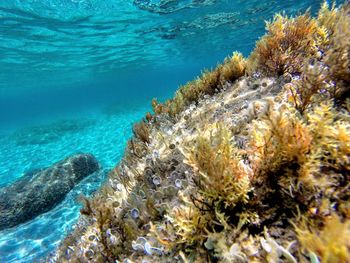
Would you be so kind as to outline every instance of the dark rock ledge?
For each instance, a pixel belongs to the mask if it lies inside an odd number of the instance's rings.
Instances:
[[[87,176],[99,170],[99,166],[98,162],[94,156],[90,154],[76,154],[56,163],[50,167],[26,173],[23,177],[7,187],[0,189],[0,230],[12,227],[30,220],[39,215],[50,210],[62,201],[68,192],[80,181]]]

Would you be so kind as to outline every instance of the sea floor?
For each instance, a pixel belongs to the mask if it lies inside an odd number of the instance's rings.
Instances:
[[[82,194],[89,195],[101,185],[109,169],[116,165],[122,157],[127,140],[132,135],[132,124],[142,118],[149,109],[143,106],[121,111],[121,107],[110,107],[87,114],[81,114],[67,118],[47,121],[36,126],[17,129],[0,137],[0,187],[7,185],[19,178],[25,173],[34,169],[46,167],[72,154],[80,152],[91,153],[98,159],[102,167],[101,171],[86,178],[81,182],[66,196],[65,200],[52,210],[24,224],[0,232],[0,262],[38,262],[40,258],[46,256],[53,251],[61,239],[71,230],[78,218],[81,205],[77,198]]]

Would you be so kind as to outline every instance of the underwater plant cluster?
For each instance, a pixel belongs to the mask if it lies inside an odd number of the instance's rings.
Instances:
[[[163,103],[152,100],[153,113],[148,113],[143,120],[133,126],[134,136],[128,143],[123,160],[113,169],[103,187],[91,198],[85,198],[80,219],[74,230],[61,244],[58,250],[48,258],[47,262],[349,262],[350,256],[350,98],[350,4],[346,1],[341,7],[329,6],[325,1],[316,18],[307,13],[294,17],[277,14],[266,26],[267,33],[256,43],[256,47],[248,58],[236,52],[213,70],[204,72],[200,77],[179,88],[173,98]]]

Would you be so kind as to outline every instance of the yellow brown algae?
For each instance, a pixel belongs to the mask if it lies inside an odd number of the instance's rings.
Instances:
[[[250,58],[246,60],[237,53],[223,64],[181,88],[172,99],[163,104],[152,102],[155,113],[134,127],[135,136],[129,143],[123,160],[111,173],[104,187],[90,200],[86,200],[80,220],[74,232],[64,240],[57,251],[48,261],[54,262],[350,262],[350,206],[349,202],[350,138],[349,98],[350,78],[350,8],[348,3],[337,9],[323,4],[317,19],[306,14],[296,18],[289,18],[279,15],[267,26],[268,32],[258,43]]]

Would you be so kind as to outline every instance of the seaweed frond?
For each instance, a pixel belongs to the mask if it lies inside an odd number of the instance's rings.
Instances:
[[[221,83],[223,84],[227,81],[231,82],[237,79],[245,74],[247,65],[247,62],[241,53],[237,52],[234,52],[233,55],[225,60],[221,68],[220,79]]]
[[[165,112],[166,110],[163,104],[159,103],[156,98],[153,98],[151,104],[153,111],[156,115],[159,115]]]
[[[339,171],[345,170],[350,171],[350,127],[349,122],[342,119],[338,112],[333,107],[331,102],[325,102],[318,106],[306,116],[309,123],[309,128],[314,135],[314,147],[318,149],[322,152],[323,164],[328,166]]]
[[[317,51],[315,37],[318,31],[317,22],[307,13],[292,19],[280,14],[276,15],[272,22],[267,22],[266,28],[268,33],[257,42],[255,50],[252,53],[249,59],[249,71],[252,72],[258,71],[265,74],[275,76],[275,75],[280,76],[286,73],[294,74],[302,71],[303,60]]]
[[[245,74],[247,65],[247,62],[241,53],[234,52],[232,56],[225,59],[223,63],[218,65],[214,70],[206,70],[196,79],[187,83],[179,88],[173,99],[167,101],[163,104],[158,104],[156,100],[152,101],[153,110],[156,114],[169,113],[173,118],[185,108],[192,103],[196,103],[203,95],[207,94],[211,95],[220,90],[228,82],[232,82]]]
[[[299,80],[287,84],[288,89],[291,94],[290,100],[298,111],[303,114],[306,109],[311,105],[317,101],[321,101],[326,99],[330,97],[330,93],[332,93],[332,86],[327,83],[328,79],[328,70],[321,63],[317,63],[313,65],[306,64],[301,75]]]
[[[194,178],[199,188],[200,193],[214,206],[220,203],[223,203],[225,207],[233,207],[238,203],[246,203],[248,200],[248,193],[250,190],[250,183],[249,179],[250,175],[249,170],[244,164],[239,155],[239,150],[234,148],[230,141],[232,137],[231,132],[219,124],[215,132],[207,136],[199,136],[196,141],[197,141],[196,145],[188,159],[188,163],[193,166],[197,173],[197,177]]]
[[[324,1],[318,13],[317,20],[319,24],[325,28],[328,33],[328,34],[332,34],[334,31],[334,27],[337,22],[338,22],[339,18],[339,11],[336,7],[334,3],[330,9],[330,7],[327,1]]]
[[[190,246],[196,244],[202,244],[206,238],[207,229],[210,224],[212,220],[211,215],[208,213],[202,212],[194,206],[189,206],[175,207],[172,212],[173,224],[175,227],[176,235],[179,237],[176,244],[183,243],[187,246]]]
[[[338,16],[334,25],[333,33],[330,38],[330,48],[326,52],[324,60],[325,64],[329,67],[329,73],[330,77],[335,83],[337,87],[336,93],[335,95],[336,99],[343,101],[350,95],[350,6],[347,6],[340,10],[339,10],[337,14]]]
[[[136,138],[137,138],[141,141],[145,143],[150,143],[150,133],[149,126],[143,119],[141,122],[137,123],[134,124],[133,128],[133,132]]]
[[[350,257],[350,219],[342,220],[337,214],[333,214],[326,219],[323,227],[310,226],[305,219],[295,227],[298,239],[301,246],[301,250],[311,255],[314,254],[319,258],[320,262],[328,263],[335,262],[347,262]]]
[[[279,109],[274,108],[274,104],[270,102],[269,110],[264,118],[255,122],[252,131],[251,143],[252,155],[252,165],[258,174],[272,174],[284,169],[292,168],[296,165],[300,165],[305,162],[307,154],[309,153],[311,148],[312,136],[302,120],[295,116],[292,109],[286,105],[282,105]]]

